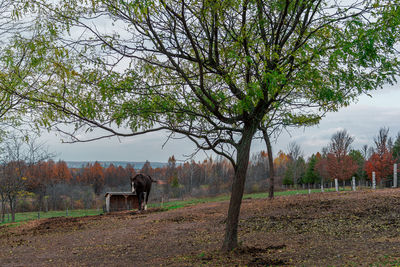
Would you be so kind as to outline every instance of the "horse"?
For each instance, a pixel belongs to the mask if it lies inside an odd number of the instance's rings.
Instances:
[[[153,180],[149,175],[143,174],[138,174],[132,177],[130,177],[132,194],[133,193],[137,192],[136,193],[138,200],[139,207],[139,211],[146,210],[147,210],[147,204],[151,188],[152,183],[162,184],[162,182],[160,181]]]

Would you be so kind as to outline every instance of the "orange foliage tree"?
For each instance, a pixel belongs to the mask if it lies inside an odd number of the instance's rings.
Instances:
[[[67,165],[65,161],[59,161],[55,164],[54,175],[54,179],[56,179],[56,181],[64,183],[68,183],[71,181],[72,177],[70,170]]]
[[[392,167],[395,161],[392,156],[392,154],[388,151],[386,151],[381,154],[377,153],[375,153],[366,161],[365,165],[365,169],[370,180],[371,179],[372,181],[372,172],[375,172],[376,176],[376,182],[381,183],[393,172]]]
[[[275,170],[275,175],[277,180],[282,180],[284,175],[291,160],[291,158],[286,154],[282,151],[278,151],[278,156],[274,159],[273,163]]]
[[[329,176],[334,179],[342,180],[343,182],[351,178],[352,175],[357,171],[358,167],[357,163],[348,155],[351,149],[351,145],[354,139],[346,130],[342,130],[337,132],[331,137],[331,141],[329,145],[329,152],[327,156],[327,164]]]
[[[88,164],[85,168],[81,177],[83,183],[85,183],[88,185],[92,185],[93,188],[96,195],[100,194],[103,188],[105,183],[105,179],[104,170],[102,166],[96,161],[92,166],[92,164]]]
[[[339,158],[335,154],[331,153],[330,152],[327,156],[327,168],[329,175],[331,178],[340,180],[344,182],[345,181],[351,178],[352,175],[357,171],[358,167],[358,166],[354,160],[348,155],[343,156]]]

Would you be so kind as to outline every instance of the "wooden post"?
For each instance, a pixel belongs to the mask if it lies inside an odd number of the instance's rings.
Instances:
[[[111,194],[107,194],[106,199],[106,212],[110,212],[110,200]]]
[[[356,183],[354,175],[352,178],[352,190],[355,191],[356,191]]]
[[[397,180],[397,165],[395,162],[393,172],[393,187],[396,188],[397,188],[398,181]]]
[[[376,189],[376,181],[375,172],[372,172],[372,189]]]
[[[339,179],[335,178],[335,187],[337,193],[339,190],[338,180]]]
[[[125,210],[129,210],[127,198],[129,197],[126,195],[124,195],[125,201]]]

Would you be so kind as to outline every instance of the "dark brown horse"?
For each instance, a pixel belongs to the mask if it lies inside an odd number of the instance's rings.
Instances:
[[[139,207],[139,211],[143,210],[147,210],[147,204],[151,188],[152,183],[155,183],[162,184],[162,182],[153,180],[149,175],[143,174],[138,174],[130,178],[131,182],[131,189],[133,193],[136,193],[138,200]]]

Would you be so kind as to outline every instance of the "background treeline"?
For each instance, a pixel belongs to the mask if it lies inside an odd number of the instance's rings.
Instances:
[[[75,209],[103,208],[105,192],[131,191],[129,178],[137,173],[143,173],[151,175],[153,179],[166,181],[165,185],[158,185],[154,184],[150,196],[151,202],[159,202],[166,201],[172,198],[181,198],[211,196],[229,192],[234,173],[230,163],[222,158],[214,159],[210,158],[200,162],[192,161],[178,164],[174,156],[169,157],[167,165],[161,167],[153,168],[148,160],[140,170],[129,164],[124,167],[111,164],[105,168],[98,162],[88,164],[81,168],[68,168],[67,163],[63,161],[42,160],[45,156],[38,157],[31,151],[9,147],[26,155],[25,159],[12,157],[1,165],[0,191],[2,216],[3,220],[6,212],[41,211]],[[336,177],[343,185],[350,184],[351,177],[356,177],[358,184],[367,186],[371,179],[372,171],[376,173],[378,185],[390,187],[393,183],[393,164],[400,161],[400,134],[395,138],[389,137],[389,129],[383,127],[374,139],[374,145],[370,147],[366,145],[359,150],[352,149],[351,145],[354,139],[346,130],[339,131],[332,136],[330,143],[320,151],[305,160],[301,147],[294,142],[290,143],[285,151],[279,151],[274,159],[275,176],[275,185],[278,190],[290,188],[331,187],[333,181]],[[266,192],[269,185],[269,173],[268,154],[262,151],[252,155],[247,173],[246,188],[246,193],[261,192]],[[38,151],[35,145],[30,144],[31,150]]]

